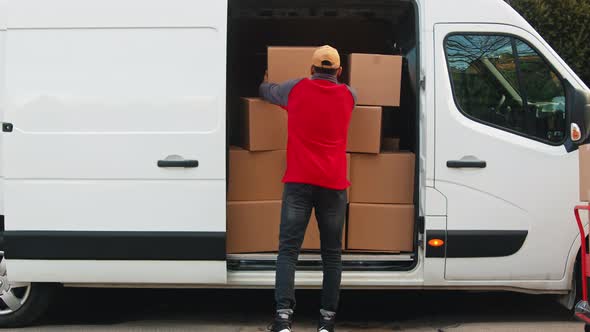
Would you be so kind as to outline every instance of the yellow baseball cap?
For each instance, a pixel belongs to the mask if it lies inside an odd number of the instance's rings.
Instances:
[[[334,48],[328,45],[326,45],[316,49],[314,53],[312,58],[312,62],[313,66],[323,68],[332,69],[336,69],[340,68],[340,57],[338,51]]]

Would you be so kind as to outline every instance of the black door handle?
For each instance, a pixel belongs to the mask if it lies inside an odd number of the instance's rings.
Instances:
[[[447,161],[447,167],[450,168],[478,168],[480,169],[488,167],[486,161],[476,160],[449,160],[451,161]]]
[[[199,166],[199,164],[198,160],[160,160],[157,162],[157,166],[161,168],[195,168]]]

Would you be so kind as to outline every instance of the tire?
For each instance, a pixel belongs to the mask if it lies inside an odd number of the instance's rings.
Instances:
[[[31,325],[41,318],[48,308],[52,299],[56,293],[57,289],[57,285],[53,284],[35,283],[26,283],[10,282],[6,268],[6,262],[3,257],[3,252],[0,252],[0,328],[15,327],[22,327]]]
[[[28,295],[21,307],[14,311],[0,310],[0,328],[7,328],[24,327],[29,326],[37,322],[45,313],[49,307],[51,300],[57,292],[57,286],[52,284],[31,283],[28,290]],[[6,303],[0,298],[0,307],[6,309],[7,307]]]
[[[584,331],[586,332],[590,332],[590,325],[586,324],[584,328]]]

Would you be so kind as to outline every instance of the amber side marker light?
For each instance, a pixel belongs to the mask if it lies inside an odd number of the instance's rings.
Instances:
[[[434,247],[440,247],[444,245],[444,241],[440,239],[432,239],[428,241],[429,246]]]
[[[579,126],[575,123],[572,123],[571,125],[571,129],[570,136],[571,134],[571,139],[575,142],[579,141],[582,137],[581,131]]]

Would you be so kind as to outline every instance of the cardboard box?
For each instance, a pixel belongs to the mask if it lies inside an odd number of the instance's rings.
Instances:
[[[350,85],[357,91],[357,105],[363,105],[394,106],[399,106],[400,102],[402,62],[402,56],[370,54],[360,54],[356,53],[350,55],[349,59],[350,79]]]
[[[226,249],[228,254],[266,252],[274,252],[278,250],[281,207],[281,201],[246,201],[242,202],[227,202],[227,220]]]
[[[382,121],[382,108],[373,106],[358,106],[353,110],[348,136],[347,152],[368,153],[380,153]]]
[[[313,210],[306,232],[303,244],[302,245],[302,250],[321,250],[321,242],[318,224],[315,215],[315,210]],[[345,250],[346,230],[346,220],[344,220],[344,225],[342,239],[342,249]]]
[[[586,144],[579,147],[579,157],[580,189],[580,201],[585,202],[590,202],[590,144]]]
[[[398,138],[392,138],[386,137],[382,139],[381,147],[381,151],[384,152],[398,152],[400,149],[400,139]]]
[[[279,245],[280,222],[281,214],[281,201],[243,201],[239,202],[227,202],[227,219],[226,248],[228,254],[273,252],[277,252]],[[305,234],[302,250],[320,250],[320,236],[314,212],[312,212],[309,224]],[[345,247],[345,229],[343,235],[343,250]]]
[[[286,165],[286,151],[284,150],[257,152],[252,152],[236,147],[230,147],[229,156],[228,201],[249,201],[272,200],[281,200],[283,191],[282,177],[284,176]]]
[[[308,77],[311,75],[311,69],[312,57],[317,47],[268,47],[268,81],[274,83],[281,83],[288,80],[297,79]]]
[[[414,174],[415,154],[407,152],[394,152],[375,155],[367,154],[352,154],[351,163],[351,177],[352,181],[350,203],[356,203],[406,204],[413,204],[414,186]]]
[[[347,241],[347,249],[354,250],[380,251],[387,252],[409,252],[413,251],[414,241],[414,205],[374,204],[357,204],[351,203],[349,210],[349,215]]]
[[[242,122],[244,126],[242,141],[242,147],[250,151],[285,150],[287,145],[287,112],[279,106],[267,102],[259,98],[242,98]]]

